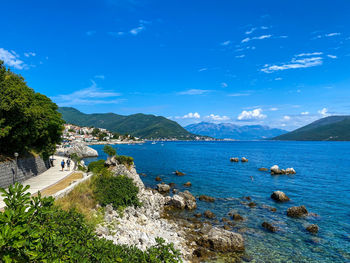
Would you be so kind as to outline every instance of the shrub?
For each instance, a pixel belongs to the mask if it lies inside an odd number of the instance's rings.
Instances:
[[[96,177],[94,181],[94,192],[96,200],[103,206],[110,204],[116,209],[123,208],[129,206],[141,206],[137,195],[139,191],[138,187],[135,185],[132,179],[122,175],[116,176],[112,176],[108,174],[104,173],[101,175]]]
[[[116,153],[116,149],[109,145],[105,145],[103,149],[104,152],[110,157],[114,156],[115,154],[116,156],[117,151]]]
[[[54,206],[54,199],[50,197],[41,198],[40,193],[30,201],[30,193],[25,193],[29,186],[24,187],[17,183],[13,186],[10,186],[8,191],[0,189],[5,197],[4,201],[6,205],[4,212],[0,212],[0,262],[113,262],[158,263],[167,262],[172,263],[181,262],[179,251],[175,250],[172,244],[166,245],[164,239],[156,239],[157,244],[144,252],[134,247],[129,247],[125,245],[116,245],[111,241],[104,239],[99,239],[95,234],[92,227],[86,224],[83,215],[74,210],[66,211]]]
[[[116,155],[116,160],[117,158],[118,163],[123,164],[129,167],[130,166],[134,164],[134,159],[131,157],[130,156],[118,155],[117,157]]]
[[[105,168],[105,161],[103,160],[100,160],[96,161],[89,163],[88,167],[88,171],[93,173],[96,174],[100,173],[101,170]]]

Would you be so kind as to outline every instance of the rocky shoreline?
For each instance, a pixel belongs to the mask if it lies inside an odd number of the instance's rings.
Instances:
[[[176,194],[172,197],[160,194],[155,189],[146,189],[134,166],[127,169],[124,165],[112,164],[111,168],[115,175],[124,175],[133,179],[135,184],[139,187],[138,199],[142,202],[142,206],[137,208],[131,207],[126,208],[122,213],[116,211],[110,206],[105,207],[104,222],[97,227],[96,231],[98,235],[112,241],[117,244],[133,245],[142,250],[156,244],[155,238],[159,237],[163,238],[167,243],[173,243],[175,248],[181,251],[184,262],[199,262],[208,257],[212,257],[219,253],[237,253],[244,251],[244,242],[243,238],[240,234],[229,231],[222,228],[214,227],[210,224],[195,220],[185,219],[175,215],[177,210],[184,209],[192,210],[196,208],[196,198],[188,191]]]

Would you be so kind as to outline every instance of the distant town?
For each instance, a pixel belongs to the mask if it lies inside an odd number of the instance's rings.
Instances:
[[[62,141],[63,145],[67,145],[72,144],[84,142],[91,145],[96,144],[108,144],[141,143],[145,142],[141,139],[127,134],[122,135],[117,133],[111,132],[106,129],[102,128],[90,127],[81,127],[76,125],[68,124],[64,124],[64,129],[62,137]]]

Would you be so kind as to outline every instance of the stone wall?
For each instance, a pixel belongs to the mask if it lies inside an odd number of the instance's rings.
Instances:
[[[44,161],[41,157],[33,157],[18,159],[17,164],[16,164],[15,160],[11,161],[8,161],[0,163],[0,187],[6,188],[13,183],[14,175],[15,177],[15,182],[21,182],[34,176],[36,176],[46,171],[50,167],[49,160]],[[17,166],[17,178],[15,175],[16,171]]]

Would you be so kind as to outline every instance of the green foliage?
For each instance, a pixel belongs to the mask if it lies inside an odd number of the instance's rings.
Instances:
[[[114,156],[115,154],[116,156],[117,151],[116,153],[116,149],[109,145],[105,145],[103,149],[104,152],[110,157]]]
[[[125,116],[112,113],[100,114],[85,114],[71,107],[60,107],[58,111],[62,113],[63,119],[67,122],[82,126],[92,126],[104,128],[112,132],[117,132],[121,134],[130,134],[130,135],[142,138],[167,138],[174,137],[180,139],[192,139],[196,137],[177,123],[161,116],[148,115],[142,114],[136,114]]]
[[[37,93],[26,85],[23,77],[13,73],[5,67],[2,61],[0,61],[0,150],[2,154],[13,155],[14,152],[24,153],[33,150],[39,153],[43,153],[47,156],[55,151],[56,144],[60,142],[64,122],[61,118],[61,114],[57,112],[58,106],[44,95]]]
[[[122,175],[116,176],[112,176],[105,171],[109,171],[105,168],[100,176],[97,176],[94,182],[95,187],[94,192],[96,200],[103,206],[110,204],[116,209],[125,207],[130,206],[140,206],[140,202],[137,196],[139,191],[138,187],[134,184],[132,179]]]
[[[105,161],[103,159],[89,163],[88,167],[88,171],[91,172],[93,172],[95,174],[99,174],[102,170],[103,169],[105,168]]]
[[[116,161],[117,159],[118,163],[126,165],[128,167],[132,165],[133,165],[134,161],[133,157],[121,155],[117,155],[119,156],[116,156]]]
[[[156,239],[157,244],[144,252],[134,247],[129,247],[125,245],[116,245],[111,241],[97,238],[92,228],[86,224],[84,217],[74,210],[65,211],[55,206],[53,197],[43,198],[39,195],[30,200],[30,194],[25,192],[28,188],[17,183],[13,186],[10,186],[8,190],[0,189],[5,198],[4,201],[6,205],[4,212],[0,212],[0,262],[103,262],[114,262],[157,263],[168,262],[170,263],[181,262],[179,251],[175,250],[172,244],[166,245],[163,239]]]

